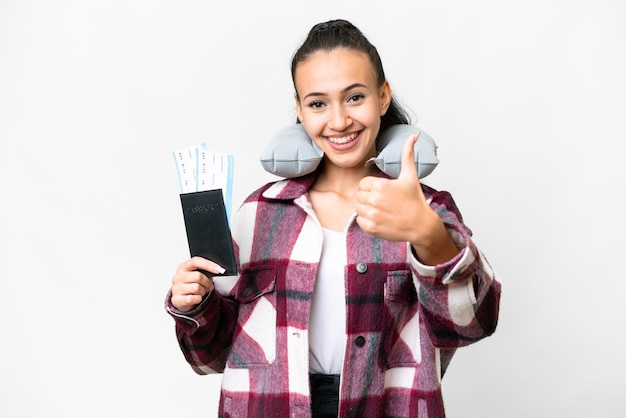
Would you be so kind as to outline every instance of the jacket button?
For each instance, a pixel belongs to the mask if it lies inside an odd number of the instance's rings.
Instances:
[[[362,274],[366,272],[368,268],[366,263],[363,263],[361,262],[357,264],[356,268],[357,272],[358,272]]]
[[[351,407],[353,408],[350,408],[348,413],[349,417],[357,417],[358,415],[358,409],[355,407]]]
[[[359,347],[363,347],[365,344],[365,338],[362,336],[358,336],[355,340],[355,345]]]

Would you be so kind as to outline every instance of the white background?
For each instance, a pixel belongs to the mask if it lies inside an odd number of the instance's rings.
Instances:
[[[458,352],[443,382],[448,417],[623,417],[626,366],[624,332],[626,277],[624,271],[624,158],[626,102],[626,8],[622,1],[401,1],[231,2],[143,0],[74,1],[0,0],[0,417],[126,417],[215,416],[220,376],[196,376],[186,364],[176,344],[172,320],[162,308],[175,266],[188,256],[172,150],[206,142],[212,150],[236,155],[234,204],[273,176],[264,172],[257,158],[271,134],[294,121],[293,89],[289,73],[290,57],[313,24],[339,16],[355,22],[379,49],[393,90],[412,111],[419,125],[438,142],[441,164],[424,183],[450,191],[503,283],[500,327],[494,336]]]

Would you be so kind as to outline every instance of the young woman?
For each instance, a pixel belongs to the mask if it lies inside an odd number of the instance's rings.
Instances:
[[[444,417],[440,380],[456,348],[482,339],[495,331],[499,306],[500,285],[483,255],[477,249],[450,194],[420,184],[412,153],[417,136],[407,137],[402,154],[402,168],[398,178],[390,178],[365,162],[376,154],[376,139],[391,124],[409,124],[408,117],[394,100],[376,49],[356,27],[342,19],[315,25],[291,62],[298,118],[311,139],[324,151],[324,160],[313,173],[268,184],[251,194],[239,209],[232,230],[239,261],[239,276],[212,279],[198,270],[219,274],[224,270],[212,261],[196,257],[183,262],[176,271],[165,305],[175,320],[179,344],[189,364],[200,374],[224,372],[218,415],[225,417],[308,417]]]

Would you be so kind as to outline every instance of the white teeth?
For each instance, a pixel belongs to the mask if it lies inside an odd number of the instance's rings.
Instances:
[[[358,133],[354,133],[352,134],[344,137],[336,138],[330,138],[329,136],[328,140],[332,143],[337,144],[343,144],[351,141],[355,139],[358,135]]]

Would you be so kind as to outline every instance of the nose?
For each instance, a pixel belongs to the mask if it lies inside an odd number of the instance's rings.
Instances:
[[[347,109],[342,106],[333,106],[328,123],[330,128],[336,131],[342,131],[346,129],[351,123],[351,118]]]

